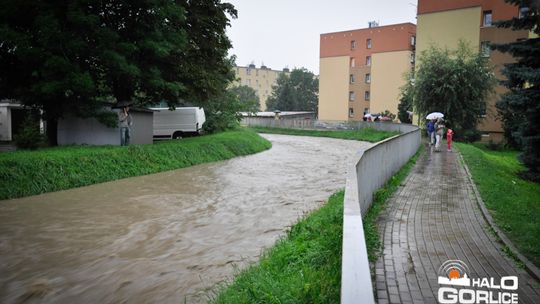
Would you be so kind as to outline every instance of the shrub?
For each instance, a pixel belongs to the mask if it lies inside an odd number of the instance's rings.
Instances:
[[[14,141],[18,148],[34,150],[44,143],[44,137],[40,132],[38,120],[32,115],[27,115],[23,122],[22,127],[19,131],[14,137]]]

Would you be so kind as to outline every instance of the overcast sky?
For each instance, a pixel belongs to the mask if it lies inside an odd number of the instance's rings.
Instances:
[[[416,23],[416,8],[417,0],[222,0],[233,4],[238,11],[238,18],[231,21],[232,26],[227,29],[227,33],[233,44],[233,48],[229,53],[237,56],[236,62],[238,66],[245,66],[253,62],[258,68],[263,62],[267,67],[277,70],[287,68],[304,67],[316,74],[319,74],[319,40],[320,34],[324,33],[364,28],[368,27],[368,22],[375,20],[381,25],[409,22]]]

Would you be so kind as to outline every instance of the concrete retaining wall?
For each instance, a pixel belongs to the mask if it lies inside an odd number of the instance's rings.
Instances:
[[[374,128],[383,131],[392,131],[405,132],[416,127],[408,124],[401,124],[386,122],[366,122],[362,121],[354,122],[330,122],[304,118],[288,118],[282,117],[281,119],[277,120],[273,118],[263,117],[242,117],[241,125],[248,126],[272,127],[281,128],[314,129],[347,129],[351,130],[365,128]]]
[[[365,150],[358,152],[349,165],[345,190],[344,207],[341,291],[341,303],[375,303],[363,228],[362,217],[367,211],[371,205],[374,192],[380,188],[415,154],[420,145],[421,136],[420,129],[416,126],[404,124],[380,123],[369,123],[359,122],[358,126],[366,124],[377,129],[387,131],[400,131],[402,134],[384,140]]]
[[[58,145],[84,144],[91,145],[120,145],[120,129],[117,127],[111,128],[104,125],[94,118],[90,118],[66,117],[58,121]],[[131,111],[133,122],[131,129],[131,137],[130,144],[153,144],[153,112],[141,112]]]
[[[242,125],[249,126],[269,127],[282,128],[298,128],[302,129],[309,128],[314,128],[314,124],[315,120],[307,118],[295,118],[291,119],[287,118],[283,118],[278,120],[270,117],[243,117],[241,123]]]

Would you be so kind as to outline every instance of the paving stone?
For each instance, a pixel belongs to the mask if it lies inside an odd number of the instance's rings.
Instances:
[[[383,253],[376,263],[375,281],[378,292],[378,303],[437,303],[436,297],[439,286],[437,280],[440,265],[450,259],[460,259],[469,266],[470,277],[493,277],[498,280],[501,276],[514,275],[519,276],[519,303],[540,303],[540,284],[506,257],[499,243],[485,228],[489,226],[479,210],[473,188],[456,152],[432,152],[428,146],[425,152],[419,159],[409,174],[404,183],[387,202],[387,208],[382,211],[378,224],[382,244],[384,244]]]

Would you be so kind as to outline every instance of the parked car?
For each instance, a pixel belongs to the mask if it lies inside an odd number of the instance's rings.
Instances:
[[[205,114],[203,108],[197,107],[181,107],[174,110],[169,110],[169,108],[149,108],[154,111],[153,132],[154,139],[177,139],[191,136],[200,135],[202,131],[203,125],[205,122]]]

